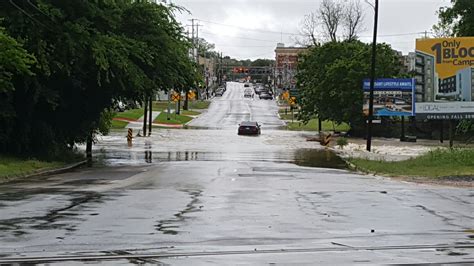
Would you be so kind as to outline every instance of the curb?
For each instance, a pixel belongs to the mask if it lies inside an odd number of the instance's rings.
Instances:
[[[83,161],[82,161],[68,165],[65,166],[65,167],[54,169],[42,171],[28,175],[22,177],[30,177],[39,176],[56,174],[63,173],[68,171],[79,167],[87,164],[87,162],[89,161],[85,160]]]
[[[0,179],[0,184],[9,182],[18,179],[28,178],[40,176],[50,175],[63,173],[79,167],[87,164],[87,160],[86,160],[75,163],[71,164],[70,164],[60,168],[44,170],[43,171],[39,170],[40,171],[29,174],[7,177],[3,180]]]

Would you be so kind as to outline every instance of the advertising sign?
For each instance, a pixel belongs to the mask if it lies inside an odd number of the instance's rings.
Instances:
[[[415,116],[415,111],[414,104],[415,96],[414,92],[415,88],[415,79],[375,79],[374,90],[374,116]],[[364,114],[368,115],[369,105],[370,81],[368,78],[363,81],[364,97],[364,102],[363,109]]]
[[[474,70],[474,37],[461,37],[457,38],[419,39],[416,42],[416,58],[415,62],[416,82],[416,101],[417,117],[431,119],[455,119],[472,118],[474,115]]]

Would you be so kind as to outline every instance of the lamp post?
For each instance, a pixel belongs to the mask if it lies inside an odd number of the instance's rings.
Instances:
[[[369,107],[368,123],[367,128],[367,143],[366,147],[367,151],[371,151],[372,133],[373,108],[374,96],[375,73],[376,57],[376,45],[377,35],[378,13],[378,0],[375,0],[375,4],[374,9],[375,10],[374,21],[373,39],[372,46],[372,59],[371,63],[370,84]]]

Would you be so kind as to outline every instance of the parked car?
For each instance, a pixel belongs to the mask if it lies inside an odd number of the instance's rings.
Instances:
[[[259,98],[262,99],[269,100],[273,100],[273,96],[267,92],[262,92],[261,94],[260,92]]]
[[[266,90],[262,87],[255,87],[255,88],[254,90],[257,95],[259,95],[264,92],[266,92]]]
[[[252,90],[250,89],[246,89],[244,92],[244,98],[253,98],[254,96],[254,94]]]
[[[249,121],[245,121],[240,124],[239,125],[238,131],[238,135],[259,135],[261,134],[260,125],[256,122]]]
[[[127,108],[127,106],[122,101],[118,100],[113,102],[113,107],[116,112],[124,112]]]
[[[223,96],[223,95],[225,91],[222,89],[220,88],[215,91],[215,96]]]

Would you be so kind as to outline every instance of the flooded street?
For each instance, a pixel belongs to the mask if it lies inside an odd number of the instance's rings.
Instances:
[[[132,147],[127,146],[125,130],[115,131],[108,136],[99,137],[93,151],[99,162],[95,167],[79,169],[69,173],[20,180],[0,185],[0,264],[10,262],[48,263],[52,265],[77,264],[83,259],[110,265],[137,263],[184,265],[268,264],[273,263],[314,264],[363,263],[367,264],[441,262],[474,263],[474,192],[468,189],[406,183],[385,178],[354,173],[347,170],[342,160],[316,143],[305,141],[312,133],[281,130],[283,123],[277,116],[278,108],[275,101],[243,98],[243,84],[231,83],[223,97],[215,98],[208,111],[190,124],[191,129],[154,129],[151,137],[135,138]],[[237,125],[244,120],[253,120],[262,124],[262,134],[257,137],[237,135]]]

